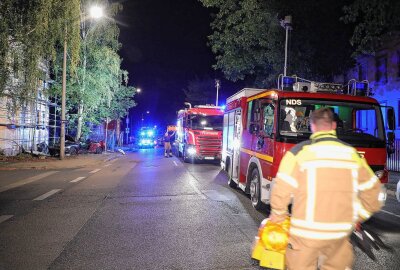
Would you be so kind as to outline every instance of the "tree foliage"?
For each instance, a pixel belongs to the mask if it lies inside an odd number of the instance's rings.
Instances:
[[[21,87],[17,89],[12,89],[15,96],[22,99],[29,96],[36,92],[38,78],[42,78],[43,76],[38,66],[40,61],[46,62],[54,60],[57,51],[62,47],[67,29],[67,41],[70,49],[69,54],[69,66],[73,72],[79,60],[79,26],[80,0],[74,0],[66,1],[60,0],[2,0],[0,3],[0,93],[4,92],[6,85],[9,84],[10,76],[17,69],[23,75],[19,78],[22,82]],[[17,54],[12,55],[13,50],[16,46],[22,48]]]
[[[67,97],[67,109],[69,113],[69,129],[73,130],[77,140],[90,130],[86,128],[85,123],[99,123],[108,116],[114,119],[124,117],[127,113],[127,107],[136,105],[132,99],[136,90],[127,86],[128,78],[127,72],[121,69],[121,59],[118,53],[121,45],[118,41],[119,33],[119,29],[113,17],[122,8],[120,4],[111,4],[107,0],[103,0],[96,3],[106,9],[106,16],[98,21],[90,19],[83,15],[80,21],[80,60],[75,71],[68,74]],[[62,56],[59,55],[56,67],[56,83],[53,88],[53,94],[61,95],[61,72]],[[82,14],[88,14],[87,10],[92,1],[85,0],[81,0],[81,4]]]
[[[355,54],[363,53],[369,54],[374,53],[375,49],[381,46],[383,34],[392,34],[396,32],[398,33],[400,29],[400,2],[395,0],[354,0],[351,4],[344,6],[344,12],[343,21],[351,25],[354,25],[354,31],[350,42],[356,47]]]
[[[326,80],[350,66],[351,47],[348,41],[351,33],[349,26],[345,26],[340,20],[345,0],[304,1],[286,0],[274,0],[270,1],[254,0],[200,0],[204,6],[217,10],[211,25],[213,32],[209,37],[210,45],[216,57],[215,69],[221,69],[227,78],[234,81],[246,79],[252,81],[255,86],[275,86],[278,74],[283,73],[284,56],[285,31],[280,25],[280,21],[286,15],[293,15],[293,29],[290,42],[288,73],[307,78]]]
[[[216,92],[215,81],[209,77],[206,77],[201,79],[197,77],[196,78],[188,82],[188,86],[185,88],[183,90],[186,98],[185,99],[193,105],[215,104]]]

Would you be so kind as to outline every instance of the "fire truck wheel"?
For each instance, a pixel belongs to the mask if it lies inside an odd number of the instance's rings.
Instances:
[[[250,186],[250,196],[253,207],[257,210],[261,210],[263,206],[262,202],[261,201],[261,195],[260,190],[261,192],[261,186],[260,175],[258,169],[259,168],[254,168],[251,173]]]

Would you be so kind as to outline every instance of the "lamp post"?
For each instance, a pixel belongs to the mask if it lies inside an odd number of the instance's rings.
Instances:
[[[220,80],[216,79],[215,81],[216,91],[217,89],[216,94],[216,106],[218,106],[218,99],[220,84],[221,86]]]
[[[66,118],[65,120],[66,112],[66,80],[67,58],[67,36],[68,30],[66,25],[65,24],[64,35],[63,61],[62,84],[61,108],[61,119],[60,142],[60,158],[61,160],[65,158],[65,128]],[[97,19],[101,18],[103,15],[103,10],[102,8],[97,6],[93,6],[90,10],[90,18]]]
[[[285,42],[285,54],[284,71],[283,76],[286,76],[287,74],[287,67],[288,49],[288,45],[289,31],[292,30],[292,16],[288,15],[290,16],[285,16],[284,20],[281,20],[280,23],[283,28],[285,28],[286,33]]]

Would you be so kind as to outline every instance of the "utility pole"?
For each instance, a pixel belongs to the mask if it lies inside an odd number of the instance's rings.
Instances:
[[[216,79],[215,82],[215,86],[217,91],[216,92],[216,106],[218,106],[218,99],[220,84],[221,86],[220,80]]]
[[[290,16],[285,16],[284,20],[281,20],[280,23],[283,28],[285,28],[286,33],[285,44],[285,54],[284,71],[283,76],[287,76],[287,71],[288,53],[288,49],[289,31],[293,30],[292,29],[292,16],[288,15]]]
[[[62,161],[65,157],[65,129],[66,119],[65,120],[66,113],[66,74],[67,54],[67,26],[65,26],[64,44],[63,61],[62,83],[62,87],[61,108],[61,122],[60,143],[60,158]]]

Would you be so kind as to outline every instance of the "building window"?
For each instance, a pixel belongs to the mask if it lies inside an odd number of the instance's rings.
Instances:
[[[387,83],[387,57],[385,56],[381,56],[376,59],[376,81],[380,83]]]

